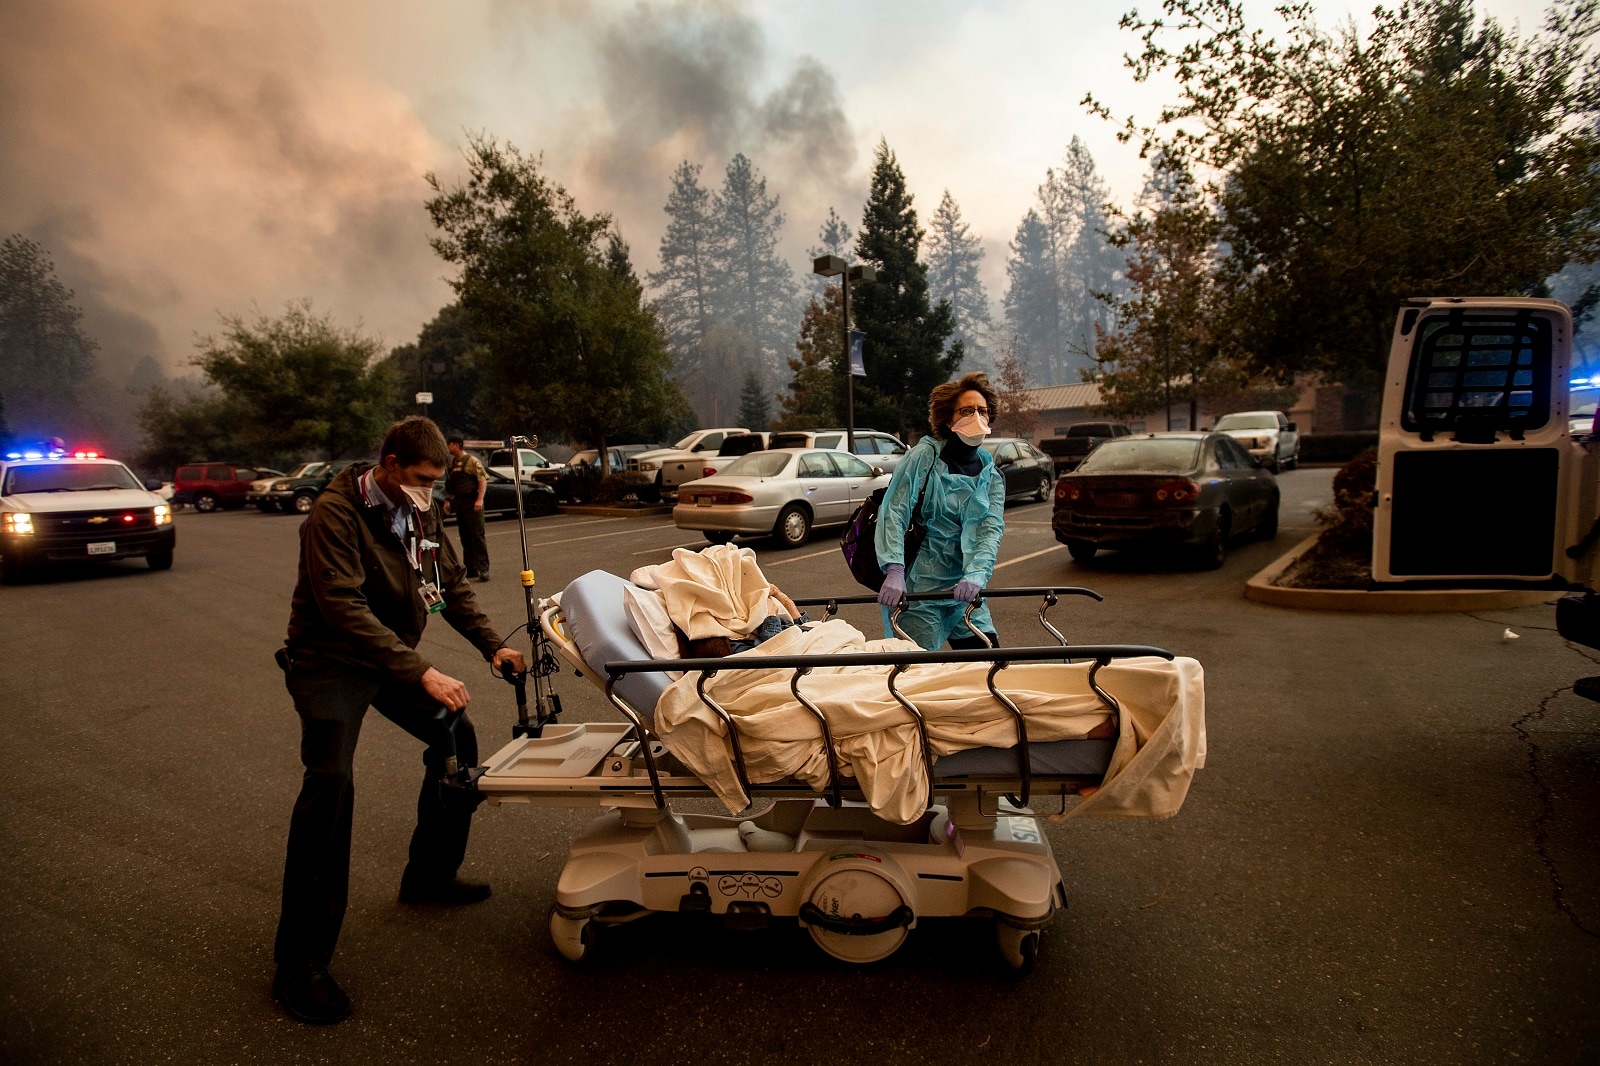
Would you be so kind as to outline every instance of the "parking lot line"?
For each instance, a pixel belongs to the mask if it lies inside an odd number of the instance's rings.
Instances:
[[[1033,559],[1052,552],[1060,550],[1066,546],[1058,544],[999,563],[993,568],[997,571],[1005,567]]]
[[[779,565],[785,565],[830,554],[840,550],[835,546],[830,548],[800,556],[787,558],[771,562],[763,562],[762,566],[766,568]]]
[[[626,529],[578,537],[536,541],[530,541],[528,545],[530,549],[542,547],[551,547],[598,539],[635,534],[642,531],[637,529]],[[507,530],[489,534],[489,536],[508,535],[517,530]],[[677,532],[675,527],[664,525],[655,528]]]
[[[632,555],[636,556],[650,554],[657,552],[673,550],[680,548],[694,547],[703,544],[702,540],[698,540],[679,544],[666,546],[633,552]]]

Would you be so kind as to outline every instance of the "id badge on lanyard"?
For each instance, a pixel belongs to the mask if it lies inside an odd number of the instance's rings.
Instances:
[[[433,580],[422,580],[419,587],[419,594],[429,614],[435,614],[444,610],[446,605],[441,589],[437,555],[440,545],[425,538],[419,538],[414,531],[408,545],[408,559],[420,576],[424,574],[423,557],[425,553],[431,556]]]

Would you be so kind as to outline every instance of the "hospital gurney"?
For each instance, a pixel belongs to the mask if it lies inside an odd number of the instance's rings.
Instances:
[[[1029,743],[1026,718],[1000,686],[1010,664],[1072,661],[1087,665],[1087,683],[1119,728],[1122,708],[1096,677],[1109,662],[1142,657],[1175,658],[1163,649],[1131,645],[1071,646],[1046,615],[1062,596],[1100,596],[1081,588],[991,589],[985,597],[1038,596],[1040,621],[1055,645],[967,650],[652,660],[627,621],[621,577],[594,570],[539,606],[541,632],[564,660],[601,688],[626,721],[615,723],[556,723],[523,730],[476,773],[472,786],[492,803],[607,808],[574,842],[562,869],[550,918],[551,938],[565,957],[581,962],[594,948],[597,929],[659,912],[710,913],[734,925],[759,926],[774,917],[797,917],[823,951],[845,961],[867,963],[894,953],[921,917],[967,916],[992,918],[1004,961],[1021,972],[1032,968],[1043,928],[1066,899],[1060,871],[1031,804],[1042,799],[1062,811],[1071,798],[1102,783],[1117,736]],[[928,809],[908,826],[880,819],[863,801],[855,780],[839,771],[827,718],[806,693],[806,679],[815,669],[889,666],[886,685],[917,730],[929,788]],[[828,762],[828,781],[821,794],[802,781],[751,782],[735,720],[705,689],[715,675],[744,670],[790,670],[789,692],[813,715]],[[923,714],[896,686],[906,671],[934,663],[987,663],[988,692],[1012,716],[1017,742],[1009,748],[973,748],[934,760]],[[693,675],[696,693],[725,725],[728,756],[752,806],[736,815],[677,813],[674,800],[714,795],[707,785],[676,761],[652,731],[654,707],[670,683],[669,670]],[[877,604],[872,595],[795,600],[830,617],[844,604]]]

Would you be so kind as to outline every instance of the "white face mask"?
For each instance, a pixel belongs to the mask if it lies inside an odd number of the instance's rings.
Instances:
[[[990,428],[988,420],[984,416],[974,413],[963,418],[952,424],[951,428],[963,442],[971,446],[976,446],[982,443],[988,433]]]
[[[417,486],[399,485],[401,489],[419,510],[427,511],[431,508],[432,500],[431,489]]]

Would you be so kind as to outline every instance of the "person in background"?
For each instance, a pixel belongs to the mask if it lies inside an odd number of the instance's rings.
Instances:
[[[487,474],[479,459],[465,450],[463,437],[450,437],[447,442],[451,458],[445,486],[445,513],[453,513],[457,518],[457,527],[462,546],[462,555],[467,577],[483,582],[489,581],[489,564],[483,516],[484,497],[487,484]]]
[[[875,548],[886,577],[878,598],[883,607],[885,636],[895,636],[889,616],[906,594],[951,590],[950,600],[911,601],[900,618],[900,627],[925,650],[938,650],[947,640],[953,649],[983,647],[984,642],[964,625],[964,612],[991,580],[1004,527],[1004,479],[988,452],[979,447],[987,434],[998,401],[984,373],[971,373],[933,388],[929,402],[930,435],[913,446],[895,470],[879,513]],[[906,560],[907,537],[921,498],[919,525],[926,530],[926,538],[912,560]],[[971,621],[994,645],[999,643],[986,602],[971,613]]]
[[[506,647],[477,604],[432,502],[432,490],[450,458],[443,436],[431,421],[413,416],[392,426],[381,445],[377,466],[362,464],[343,470],[319,496],[301,529],[300,560],[285,645],[276,654],[301,724],[302,783],[290,823],[275,950],[274,998],[298,1021],[323,1024],[341,1021],[350,1013],[350,1001],[328,970],[347,906],[354,799],[353,761],[363,719],[369,706],[425,744],[425,769],[399,899],[404,904],[461,905],[488,898],[489,885],[460,879],[475,801],[440,787],[452,742],[461,767],[477,765],[476,735],[464,712],[470,696],[464,683],[441,672],[416,650],[430,615],[439,614],[499,670],[526,671],[523,653]]]

